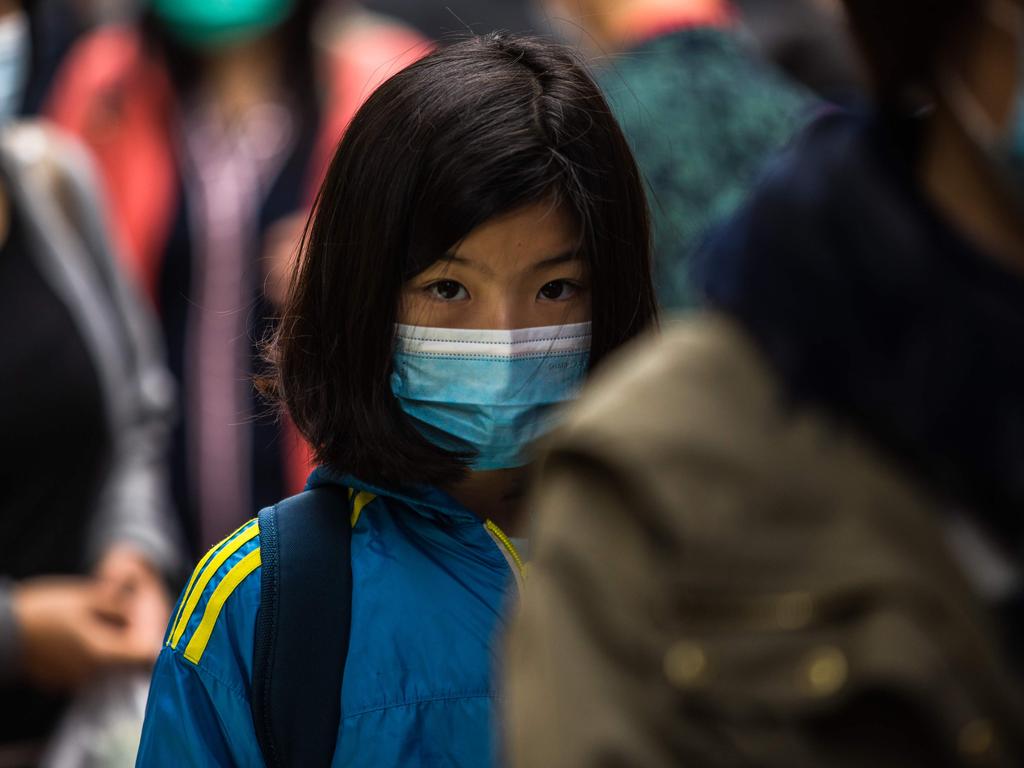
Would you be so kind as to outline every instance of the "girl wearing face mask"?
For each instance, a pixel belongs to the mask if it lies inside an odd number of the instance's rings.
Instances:
[[[503,610],[524,584],[528,514],[522,496],[533,443],[551,430],[586,378],[611,352],[655,322],[655,306],[650,278],[648,213],[640,178],[626,143],[596,86],[573,56],[559,47],[529,39],[490,34],[441,49],[387,81],[357,114],[334,157],[304,239],[301,260],[270,356],[274,368],[263,384],[285,407],[316,451],[320,464],[308,487],[341,489],[336,513],[351,521],[351,622],[332,764],[348,766],[489,766],[495,756],[495,667]],[[253,639],[261,588],[261,530],[256,520],[242,527],[204,558],[180,602],[153,680],[139,765],[257,765],[262,758],[252,714]]]

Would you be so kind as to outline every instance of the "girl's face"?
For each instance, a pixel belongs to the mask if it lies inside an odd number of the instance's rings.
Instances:
[[[403,289],[399,320],[402,324],[446,328],[506,330],[585,322],[591,320],[591,306],[586,265],[576,254],[577,230],[571,217],[561,209],[550,205],[536,204],[490,220],[471,232],[452,252],[406,283]]]

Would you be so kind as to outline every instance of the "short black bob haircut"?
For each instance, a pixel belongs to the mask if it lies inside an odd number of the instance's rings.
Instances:
[[[561,205],[577,219],[579,254],[587,266],[593,317],[592,368],[616,348],[656,322],[657,309],[650,274],[650,222],[642,181],[629,147],[602,94],[573,53],[555,43],[494,32],[436,50],[381,85],[354,117],[334,156],[303,237],[297,268],[276,334],[267,345],[270,373],[259,382],[262,391],[284,406],[322,464],[366,481],[396,487],[420,484],[446,485],[465,477],[469,457],[445,452],[424,439],[401,409],[390,388],[395,327],[403,284],[445,255],[478,226],[495,217],[537,202]]]

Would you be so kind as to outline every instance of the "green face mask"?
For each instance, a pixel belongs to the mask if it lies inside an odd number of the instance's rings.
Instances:
[[[256,38],[285,21],[293,10],[296,0],[150,0],[151,9],[178,41],[191,48],[211,50]]]

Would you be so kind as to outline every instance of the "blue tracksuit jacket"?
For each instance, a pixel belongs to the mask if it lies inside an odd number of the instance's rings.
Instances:
[[[333,766],[374,768],[432,766],[484,768],[496,764],[496,654],[501,632],[503,610],[523,568],[517,552],[497,526],[481,520],[438,489],[427,489],[399,494],[319,470],[310,478],[309,487],[335,482],[350,489],[348,509],[338,509],[353,520],[352,555],[353,586],[351,634],[342,692],[342,712]],[[194,766],[263,765],[250,710],[254,638],[260,591],[260,540],[257,520],[252,520],[211,550],[199,563],[176,608],[153,677],[138,762],[144,768]]]

